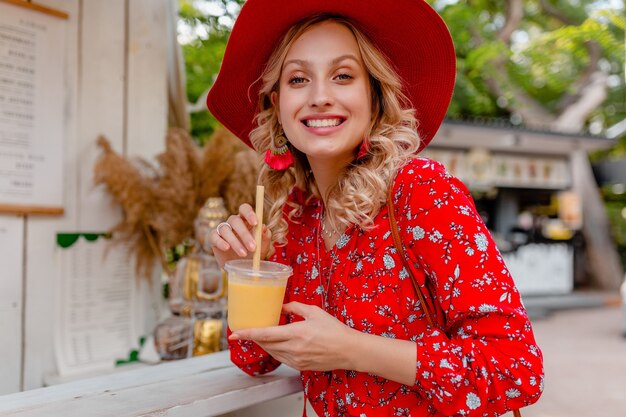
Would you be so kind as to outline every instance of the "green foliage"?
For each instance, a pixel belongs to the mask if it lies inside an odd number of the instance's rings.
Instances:
[[[496,40],[495,31],[488,29],[491,16],[489,12],[497,2],[489,1],[476,1],[476,7],[469,7],[464,4],[439,7],[440,1],[433,0],[428,2],[436,7],[448,25],[456,48],[457,62],[457,80],[452,102],[447,117],[460,118],[477,115],[492,116],[505,116],[504,112],[497,104],[497,98],[490,94],[485,84],[484,79],[485,74],[494,74],[494,69],[490,63],[502,53],[509,54]],[[483,27],[481,39],[476,35],[474,28]]]
[[[516,92],[521,91],[539,104],[549,113],[556,115],[562,110],[563,102],[567,95],[576,93],[575,86],[589,65],[588,41],[596,42],[602,50],[602,66],[620,82],[609,89],[607,101],[590,116],[589,120],[598,120],[606,128],[626,117],[624,106],[626,91],[624,83],[624,19],[623,10],[601,8],[602,3],[596,0],[546,0],[569,24],[547,14],[539,0],[524,0],[524,17],[513,34],[511,45],[506,44],[498,38],[497,33],[505,22],[507,2],[503,0],[451,1],[431,0],[430,3],[437,7],[450,29],[455,43],[458,62],[457,86],[448,117],[486,116],[497,117],[508,116],[508,111],[515,102]],[[495,97],[484,83],[489,77],[497,81],[503,90],[503,97]],[[506,62],[506,74],[499,73],[496,69],[496,62]]]
[[[221,31],[230,32],[230,23],[235,20],[241,5],[245,2],[242,0],[179,0],[179,18],[191,27],[195,28],[201,26],[207,28],[207,33],[211,34],[217,31]],[[212,6],[209,13],[202,9],[209,5]]]
[[[212,84],[219,70],[230,31],[230,24],[235,19],[243,0],[217,0],[213,1],[201,0],[179,0],[179,18],[193,35],[182,47],[186,67],[187,87],[187,94],[189,102],[196,103]],[[220,123],[207,111],[191,113],[192,136],[203,145]],[[217,14],[211,14],[201,11],[201,7],[206,5],[212,3]]]
[[[598,161],[602,159],[622,159],[626,158],[626,135],[624,135],[615,142],[617,143],[609,149],[602,151],[596,152],[591,156],[590,160],[594,161]]]
[[[208,86],[212,85],[214,79],[218,72],[225,48],[228,37],[228,32],[224,31],[217,31],[206,39],[198,39],[188,44],[183,45],[183,54],[186,63],[187,91],[188,100],[193,103],[197,102],[207,90]],[[204,143],[218,125],[217,120],[207,111],[191,113],[192,136],[200,141],[200,143]]]

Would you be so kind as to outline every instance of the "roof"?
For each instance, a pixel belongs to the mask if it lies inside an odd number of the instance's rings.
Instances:
[[[435,147],[466,149],[480,147],[495,151],[515,153],[523,153],[541,155],[569,155],[572,151],[581,150],[588,152],[609,148],[614,145],[615,140],[602,136],[578,133],[569,133],[547,130],[533,129],[521,126],[516,126],[498,119],[478,118],[471,121],[446,119],[442,125],[430,146]]]
[[[536,127],[529,127],[522,124],[513,124],[509,119],[493,117],[467,117],[460,119],[446,118],[443,123],[472,126],[478,126],[524,132],[546,134],[571,138],[592,139],[590,140],[604,139],[610,141],[614,138],[604,135],[596,135],[589,132],[567,132],[550,129],[549,127],[544,128]]]

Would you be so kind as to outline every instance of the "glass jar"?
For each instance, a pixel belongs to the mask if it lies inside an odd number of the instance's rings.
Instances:
[[[162,361],[167,361],[187,358],[192,355],[193,333],[193,322],[192,318],[177,315],[173,315],[158,323],[154,331],[154,337],[155,347]]]

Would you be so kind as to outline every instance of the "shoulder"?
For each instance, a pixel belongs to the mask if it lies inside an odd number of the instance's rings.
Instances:
[[[471,194],[467,188],[460,180],[449,173],[442,163],[423,157],[415,157],[402,166],[399,170],[394,181],[393,191],[394,193],[394,203],[413,205],[427,205],[436,204],[444,199],[446,200],[453,199],[459,201],[464,201],[473,202]]]
[[[453,177],[448,173],[443,164],[428,158],[420,157],[415,157],[406,162],[399,170],[394,181],[394,189],[401,188],[408,185],[413,186],[417,186],[425,184],[442,183],[449,183]]]

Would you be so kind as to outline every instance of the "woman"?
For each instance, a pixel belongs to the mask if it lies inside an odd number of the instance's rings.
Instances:
[[[537,401],[543,386],[542,358],[518,292],[464,185],[449,175],[440,164],[414,155],[434,137],[449,104],[455,75],[454,50],[447,29],[439,16],[422,0],[369,1],[359,0],[327,1],[247,0],[231,34],[220,73],[207,101],[213,114],[239,138],[266,156],[259,178],[265,186],[269,212],[261,252],[271,260],[293,266],[294,271],[287,288],[282,326],[242,330],[229,334],[232,362],[251,375],[270,372],[282,362],[301,371],[305,395],[319,416],[496,416]],[[258,221],[251,206],[243,205],[238,214],[219,226],[209,239],[219,262],[251,256],[256,246],[251,231]],[[397,232],[402,246],[394,245],[393,233]],[[416,279],[423,301],[411,283]],[[390,226],[390,209],[398,222]],[[389,194],[394,207],[385,205]]]

